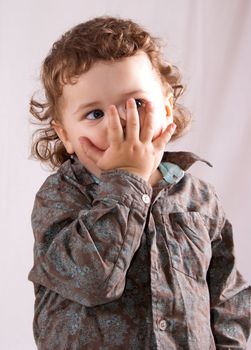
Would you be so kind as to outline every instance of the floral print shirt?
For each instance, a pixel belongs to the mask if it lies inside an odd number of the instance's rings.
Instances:
[[[194,176],[187,171],[195,161],[201,161],[212,167],[210,163],[191,152],[164,152],[161,165],[173,165],[175,169],[153,187],[141,177],[120,169],[103,171],[99,179],[88,171],[75,155],[62,164],[56,172],[48,176],[36,194],[31,219],[34,236],[34,264],[27,278],[34,283],[35,300],[34,307],[33,332],[37,348],[43,350],[77,350],[156,349],[181,350],[245,349],[250,330],[250,305],[251,287],[236,268],[232,227],[217,196],[213,185]],[[177,177],[177,169],[181,171]]]

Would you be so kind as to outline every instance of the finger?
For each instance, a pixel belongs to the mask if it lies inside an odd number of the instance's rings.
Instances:
[[[157,149],[161,150],[165,150],[165,147],[166,145],[170,140],[173,134],[174,133],[176,128],[176,124],[172,123],[173,124],[169,124],[165,130],[159,137],[154,140],[153,144]]]
[[[103,151],[101,151],[96,147],[94,145],[88,138],[84,137],[79,137],[79,141],[87,157],[96,163],[102,157],[103,153]]]
[[[109,107],[108,112],[108,137],[111,144],[113,143],[114,144],[120,143],[123,141],[124,137],[123,129],[121,124],[118,112],[116,106],[113,105]]]
[[[153,104],[149,101],[148,100],[146,107],[146,114],[144,122],[144,124],[142,127],[141,131],[140,138],[142,142],[151,141],[153,137],[154,133],[154,117],[153,119],[154,112],[154,108]]]
[[[126,130],[126,140],[130,143],[135,142],[135,140],[139,140],[139,128],[140,130],[139,123],[139,116],[138,111],[136,107],[136,104],[134,99],[130,98],[127,102],[127,111]]]

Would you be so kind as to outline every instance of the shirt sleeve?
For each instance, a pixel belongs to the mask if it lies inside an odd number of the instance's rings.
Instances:
[[[75,301],[86,306],[94,306],[107,303],[120,297],[125,287],[125,277],[131,261],[140,244],[148,211],[151,202],[152,188],[142,177],[119,169],[102,172],[102,180],[99,185],[97,194],[92,202],[85,199],[87,195],[81,195],[78,188],[66,183],[52,181],[38,192],[36,196],[32,213],[32,226],[35,239],[34,248],[34,265],[28,276],[29,280],[42,285],[56,292],[65,298]]]
[[[233,231],[232,225],[226,217],[225,213],[222,208],[221,204],[219,204],[222,212],[220,228],[218,233],[212,241],[212,257],[207,276],[211,303],[211,326],[215,341],[217,350],[230,349],[246,349],[247,340],[250,334],[251,294],[251,287],[238,270],[236,266],[236,262],[234,250]],[[215,194],[217,202],[218,196]]]

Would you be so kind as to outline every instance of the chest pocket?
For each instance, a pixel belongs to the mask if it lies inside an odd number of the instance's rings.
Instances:
[[[179,212],[175,213],[170,213],[162,216],[165,228],[166,241],[170,256],[171,263],[173,268],[195,279],[206,279],[206,275],[210,262],[212,252],[211,251],[211,244],[208,230],[202,215],[198,212]]]

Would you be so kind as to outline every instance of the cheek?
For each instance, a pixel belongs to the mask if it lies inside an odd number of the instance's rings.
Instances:
[[[108,145],[107,140],[107,131],[103,124],[102,126],[101,123],[94,126],[94,125],[91,127],[85,127],[84,130],[81,135],[87,137],[95,146],[101,150],[103,150],[107,149]]]
[[[164,111],[163,108],[159,108],[155,110],[154,119],[154,139],[158,137],[166,127],[167,125],[167,121],[165,109]]]

